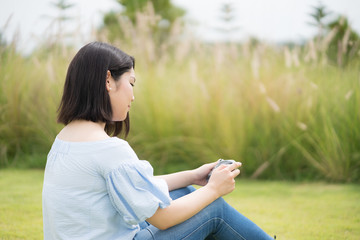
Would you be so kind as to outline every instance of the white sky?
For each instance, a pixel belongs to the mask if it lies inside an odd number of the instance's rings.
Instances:
[[[308,14],[312,11],[311,6],[318,6],[319,0],[250,0],[246,1],[234,0],[172,0],[173,3],[184,8],[187,13],[187,19],[192,22],[191,26],[197,35],[208,40],[215,40],[223,38],[224,34],[214,29],[221,26],[220,18],[222,5],[227,2],[232,3],[236,17],[233,24],[240,28],[229,37],[236,39],[243,39],[250,36],[255,36],[261,39],[269,41],[289,41],[287,40],[299,41],[311,37],[316,33],[316,29],[307,24],[311,19]],[[20,49],[26,49],[31,48],[51,24],[51,19],[58,14],[51,3],[58,0],[0,0],[0,29],[4,32],[6,39],[11,40],[17,31],[20,39]],[[69,3],[75,4],[72,10],[69,14],[77,19],[75,25],[73,21],[67,28],[78,26],[77,31],[83,36],[87,36],[92,27],[98,26],[101,22],[102,14],[112,9],[121,9],[115,0],[68,0]],[[322,3],[331,11],[338,14],[343,14],[347,16],[353,28],[360,34],[360,0],[323,0]],[[10,20],[4,30],[5,23]]]
[[[320,1],[316,0],[249,0],[247,1],[233,0],[173,0],[177,5],[182,6],[187,10],[188,16],[200,22],[197,30],[201,36],[208,38],[215,39],[222,38],[218,31],[213,28],[220,25],[219,20],[221,6],[225,3],[231,3],[236,14],[236,25],[241,28],[231,37],[238,38],[245,38],[249,36],[255,36],[261,39],[273,41],[285,41],[289,40],[298,41],[302,39],[311,37],[316,33],[316,29],[308,24],[312,19],[309,15],[313,10],[311,6],[318,6]],[[331,12],[347,16],[353,28],[360,34],[360,0],[324,0],[320,2]]]

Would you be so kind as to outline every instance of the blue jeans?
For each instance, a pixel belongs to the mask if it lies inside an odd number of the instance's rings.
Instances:
[[[193,240],[210,240],[214,239],[233,240],[268,240],[273,239],[255,224],[232,207],[221,198],[219,198],[191,218],[179,224],[165,230],[161,230],[146,222],[140,223],[141,230],[135,235],[134,240],[178,240],[182,239]],[[176,199],[190,193],[196,189],[191,186],[179,189],[170,192],[171,199]]]

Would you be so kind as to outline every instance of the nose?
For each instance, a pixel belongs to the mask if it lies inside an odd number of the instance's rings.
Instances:
[[[131,101],[134,101],[135,97],[133,96]]]

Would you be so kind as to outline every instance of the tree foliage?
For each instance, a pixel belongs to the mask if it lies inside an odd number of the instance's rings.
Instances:
[[[159,44],[163,42],[166,38],[176,20],[184,16],[185,12],[183,9],[172,4],[170,0],[116,0],[121,5],[122,9],[118,12],[112,11],[104,15],[103,22],[103,29],[108,29],[108,37],[111,42],[119,39],[126,40],[126,28],[138,25],[139,23],[139,12],[151,11],[158,17],[150,19],[147,23],[151,25],[151,33]]]
[[[352,28],[346,16],[338,16],[333,20],[327,23],[325,21],[328,17],[332,15],[332,12],[327,9],[321,2],[319,5],[313,7],[313,12],[309,14],[313,21],[309,23],[309,24],[318,28],[318,33],[315,39],[317,47],[322,53],[326,55],[328,61],[333,64],[337,64],[339,66],[345,66],[353,60],[354,58],[359,57],[360,43],[360,39],[358,34]]]
[[[144,11],[148,3],[151,3],[153,7],[156,14],[160,16],[163,20],[167,21],[171,24],[178,18],[183,16],[186,12],[182,9],[173,5],[170,0],[117,0],[117,2],[123,6],[125,10],[121,13],[126,16],[134,23],[136,23],[136,13],[140,11]]]
[[[339,16],[337,19],[331,22],[327,25],[328,29],[334,31],[334,36],[331,41],[329,45],[328,52],[328,56],[330,60],[334,63],[336,63],[340,66],[346,66],[350,61],[359,56],[360,46],[360,40],[359,36],[351,27],[349,22],[347,18],[343,16]]]

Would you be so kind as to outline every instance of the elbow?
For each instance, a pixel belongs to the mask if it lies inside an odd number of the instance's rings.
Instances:
[[[175,225],[177,224],[173,223],[172,219],[157,219],[155,222],[154,219],[149,218],[151,219],[146,220],[150,223],[150,224],[161,230],[165,230]]]
[[[161,230],[165,230],[171,227],[176,225],[178,222],[174,216],[175,215],[170,212],[168,212],[168,208],[164,208],[164,209],[159,208],[152,217],[148,218],[146,221],[150,223],[152,225]]]
[[[157,228],[161,230],[166,230],[172,226],[165,222],[162,223],[159,223],[154,225],[153,223],[153,225]]]
[[[169,228],[164,226],[161,226],[157,227],[157,228],[163,231],[168,229]]]

